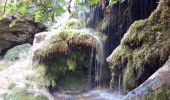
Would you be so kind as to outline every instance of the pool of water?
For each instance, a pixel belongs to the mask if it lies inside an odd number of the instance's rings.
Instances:
[[[121,99],[125,96],[118,92],[111,92],[110,90],[102,89],[103,90],[99,89],[95,89],[97,90],[93,90],[83,93],[79,93],[77,92],[73,93],[69,92],[71,93],[66,92],[68,93],[64,92],[63,93],[59,92],[57,94],[57,92],[53,94],[55,98],[55,100],[123,100]]]

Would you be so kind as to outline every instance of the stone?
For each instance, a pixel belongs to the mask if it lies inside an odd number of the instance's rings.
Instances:
[[[130,92],[125,96],[124,100],[169,100],[170,98],[170,79],[169,81],[170,77],[170,56],[169,58],[163,66],[159,69],[143,83],[141,85]]]
[[[33,17],[29,16],[31,15],[26,15],[22,16],[17,13],[13,13],[8,15],[4,18],[5,19],[0,20],[0,37],[1,35],[0,40],[0,55],[4,54],[7,50],[14,46],[25,43],[32,43],[33,41],[34,35],[39,32],[44,31],[46,29],[43,25],[39,23],[35,23]],[[12,26],[14,27],[9,27],[10,23],[14,20],[17,20],[16,25]]]
[[[170,38],[169,40],[170,34],[169,35],[170,27],[170,20],[168,20],[170,17],[170,9],[168,5],[162,0],[161,0],[156,10],[152,13],[148,19],[142,20],[137,21],[132,24],[127,32],[124,36],[121,41],[121,43],[112,53],[107,59],[107,60],[111,65],[111,69],[114,74],[112,77],[111,85],[116,87],[116,80],[118,80],[119,76],[120,75],[121,75],[123,80],[122,85],[122,87],[126,90],[131,90],[143,83],[146,80],[165,63],[168,58],[170,49]],[[131,81],[131,84],[129,84],[129,81]]]
[[[31,46],[31,44],[27,43],[26,44],[18,45],[8,50],[4,57],[4,60],[13,61],[18,60],[20,56],[21,53],[28,52],[30,50]]]
[[[37,80],[39,80],[39,85],[41,86],[45,86],[52,90],[59,87],[63,87],[63,89],[68,89],[73,90],[77,89],[76,85],[82,86],[85,88],[82,84],[86,84],[89,82],[85,82],[83,81],[87,81],[89,71],[88,70],[90,67],[91,61],[90,63],[91,51],[92,52],[100,52],[96,50],[100,50],[102,45],[100,40],[104,40],[105,36],[101,34],[98,38],[96,34],[96,32],[90,29],[80,29],[81,27],[80,22],[76,19],[70,19],[65,25],[63,29],[55,31],[56,30],[46,32],[38,34],[34,37],[36,38],[34,42],[33,49],[34,54],[33,55],[33,65],[34,67],[37,71]],[[77,77],[79,78],[72,76],[74,75],[80,76],[84,79],[80,81],[76,80],[81,77]],[[64,86],[60,86],[58,82],[66,82]],[[95,55],[96,57],[96,53],[92,53],[94,57]],[[94,68],[93,66],[91,70],[95,70],[95,66]],[[95,77],[94,72],[92,76],[93,78]],[[102,60],[99,56],[98,55],[98,59]],[[97,59],[97,58],[93,57],[92,59]],[[71,28],[73,29],[67,29],[69,28],[67,27]],[[46,35],[45,36],[46,33],[50,33]],[[77,84],[75,83],[78,82]]]

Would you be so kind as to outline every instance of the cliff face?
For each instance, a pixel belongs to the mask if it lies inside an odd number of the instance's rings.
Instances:
[[[107,51],[109,55],[120,43],[121,38],[122,38],[124,33],[126,33],[130,25],[135,21],[140,19],[144,19],[148,17],[155,8],[156,8],[158,0],[124,0],[123,2],[119,2],[115,4],[110,8],[108,13],[104,12],[100,6],[97,6],[93,7],[93,8],[89,14],[89,16],[87,26],[90,27],[91,27],[108,35],[108,39],[106,45]]]
[[[121,41],[121,43],[112,53],[107,59],[107,60],[111,65],[112,75],[111,86],[116,86],[117,82],[116,81],[120,75],[123,81],[122,83],[122,87],[123,87],[127,90],[131,90],[142,83],[150,76],[159,68],[163,65],[168,58],[170,47],[170,17],[170,1],[168,0],[160,0],[160,2],[157,8],[151,15],[148,19],[137,21],[133,23]]]

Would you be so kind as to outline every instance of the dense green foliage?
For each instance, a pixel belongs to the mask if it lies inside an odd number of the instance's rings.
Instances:
[[[5,16],[4,15],[9,13],[18,12],[22,15],[27,14],[27,13],[30,14],[35,17],[35,21],[38,22],[39,22],[46,19],[53,18],[54,15],[58,15],[66,11],[65,7],[66,9],[65,5],[67,5],[65,1],[61,0],[18,0],[15,2],[11,0],[7,0],[6,4],[3,4],[0,6],[0,10],[3,10],[3,16],[1,16],[1,18]]]
[[[52,20],[54,20],[54,16],[56,16],[60,15],[69,9],[71,2],[75,2],[78,6],[84,6],[84,5],[88,6],[96,4],[99,2],[105,3],[108,2],[112,3],[112,4],[116,2],[118,0],[88,0],[84,2],[81,2],[81,0],[49,0],[4,0],[5,2],[1,4],[0,5],[0,10],[2,13],[0,19],[2,19],[5,15],[10,13],[17,12],[21,15],[27,14],[31,14],[35,18],[35,22],[38,22],[49,19]],[[16,24],[16,20],[15,20],[11,23],[10,27],[11,27]]]

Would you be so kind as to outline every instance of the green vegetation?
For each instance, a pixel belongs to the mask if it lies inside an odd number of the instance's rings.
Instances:
[[[73,71],[73,72],[77,69],[77,65],[80,63],[81,63],[85,60],[87,55],[82,52],[78,51],[71,51],[69,55],[62,55],[58,56],[46,61],[40,62],[41,63],[37,66],[36,79],[38,79],[38,81],[37,81],[40,86],[50,86],[50,85],[54,86],[56,85],[55,82],[64,76],[65,76],[65,74],[69,71]],[[44,79],[44,77],[47,77],[47,79]],[[45,85],[44,83],[45,81]]]
[[[66,22],[65,26],[61,30],[57,32],[53,32],[47,36],[43,44],[41,44],[39,48],[37,48],[34,52],[34,60],[33,64],[38,62],[38,64],[35,64],[36,71],[36,79],[39,80],[38,83],[41,86],[56,86],[56,82],[60,80],[64,77],[65,77],[66,73],[71,72],[75,73],[79,72],[78,69],[85,67],[87,68],[90,65],[88,64],[90,55],[89,55],[91,47],[95,47],[96,46],[95,42],[96,40],[92,34],[89,34],[93,31],[89,30],[79,30],[81,27],[81,23],[76,19],[71,19]],[[74,78],[74,76],[70,76],[69,81],[67,78],[66,82],[69,82],[70,86],[66,85],[69,83],[65,83],[66,87],[74,86],[75,82],[73,81],[79,81]],[[84,82],[79,82],[76,84],[82,83]],[[67,29],[70,28],[72,29]]]
[[[170,92],[170,88],[163,88],[159,89],[155,91],[153,91],[147,95],[146,94],[146,99],[144,100],[169,100],[170,98],[170,94],[169,96]]]
[[[67,1],[65,0],[32,0],[16,0],[18,1],[10,0],[5,0],[5,2],[4,4],[0,4],[0,11],[2,11],[2,13],[0,17],[0,19],[2,19],[8,14],[15,13],[13,12],[18,12],[21,16],[27,14],[31,15],[35,18],[35,22],[40,22],[48,20],[50,20],[54,21],[55,16],[59,16],[60,15],[68,10],[70,13],[71,2],[75,2],[72,0]],[[86,2],[82,2],[79,0],[75,0],[76,4],[77,4],[78,8],[81,8],[85,6],[89,6],[88,7],[92,5],[98,4],[99,2],[103,2],[105,0],[89,0]],[[14,19],[10,25],[10,27],[13,27],[17,22],[18,21]],[[113,4],[117,2],[117,0],[112,0],[112,2],[106,0],[106,2],[111,2],[109,3]]]
[[[60,85],[62,89],[66,90],[70,90],[74,91],[77,90],[81,90],[85,89],[86,86],[88,82],[86,81],[88,81],[86,76],[84,76],[80,74],[70,74],[72,75],[69,74],[67,75],[65,75],[67,76],[63,78],[63,81],[62,79],[60,83],[59,81],[59,85]]]
[[[35,17],[35,22],[39,22],[43,20],[52,19],[54,15],[55,16],[58,15],[64,12],[65,12],[66,9],[63,8],[67,6],[67,5],[65,1],[66,0],[48,0],[50,1],[44,0],[19,0],[15,1],[11,0],[5,0],[7,1],[6,4],[1,5],[0,8],[1,8],[0,10],[3,10],[5,14],[0,17],[4,17],[6,13],[7,14],[12,13],[17,11],[18,13],[19,11],[20,15],[30,14]]]
[[[35,96],[30,93],[28,93],[24,87],[22,88],[17,87],[13,88],[10,92],[10,93],[7,94],[6,99],[9,100],[47,100],[49,99],[45,96],[41,94],[42,95],[38,95],[36,96],[35,94]]]
[[[4,60],[13,61],[17,60],[18,58],[19,60],[19,53],[27,51],[29,51],[29,49],[31,46],[29,43],[28,44],[24,44],[20,45],[14,47],[9,50],[8,51],[5,55],[4,58]]]
[[[138,83],[139,79],[143,79],[139,81],[144,81],[149,77],[149,73],[151,75],[155,69],[157,69],[163,65],[167,59],[169,55],[170,45],[170,33],[169,35],[170,29],[170,24],[168,18],[170,18],[170,10],[167,4],[162,0],[156,10],[151,15],[148,19],[137,21],[132,24],[127,33],[126,33],[121,41],[121,43],[113,52],[107,59],[111,64],[112,65],[111,69],[121,69],[123,72],[123,86],[127,89],[131,90],[133,88],[138,85]],[[112,78],[112,82],[115,82],[114,78]]]
[[[70,29],[80,29],[82,26],[81,22],[77,19],[72,18],[70,19],[69,19],[66,23],[65,27],[62,29],[67,29],[65,30]]]

